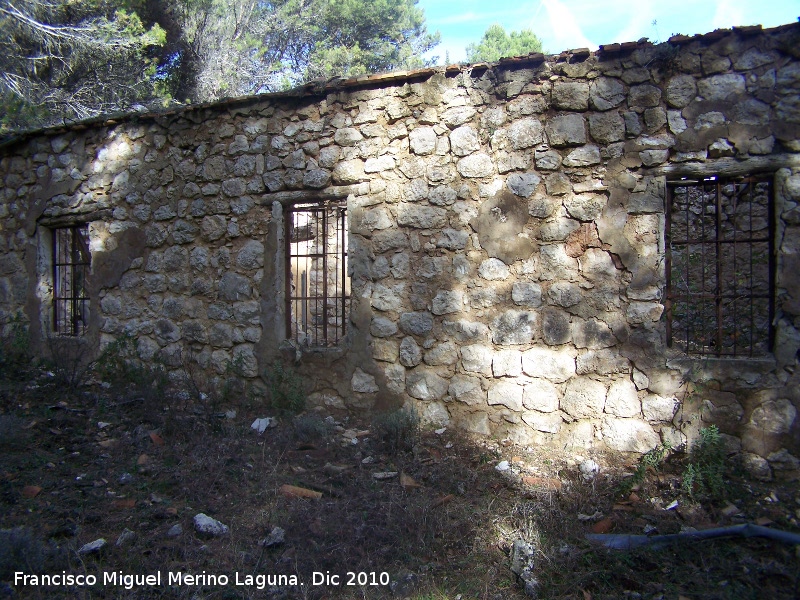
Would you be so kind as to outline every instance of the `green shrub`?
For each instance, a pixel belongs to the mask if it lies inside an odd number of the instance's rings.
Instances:
[[[682,490],[691,497],[708,497],[714,500],[718,500],[724,497],[725,490],[724,477],[726,458],[719,431],[715,424],[700,430],[700,435],[693,445],[689,457],[690,461],[683,472]]]
[[[418,441],[420,432],[420,419],[415,409],[411,408],[402,408],[397,410],[381,414],[375,417],[373,424],[373,429],[378,440],[383,443],[389,452],[393,453],[412,450]]]
[[[268,385],[269,391],[269,406],[281,414],[297,414],[305,410],[305,395],[302,378],[296,371],[277,360],[265,373],[264,377]]]
[[[129,394],[142,397],[147,400],[163,397],[169,382],[165,366],[158,360],[148,363],[140,359],[136,351],[136,339],[127,332],[122,334],[106,346],[100,356],[94,364],[94,371],[101,380]]]
[[[641,457],[632,477],[625,479],[619,487],[620,494],[627,495],[632,491],[633,487],[643,484],[646,479],[648,469],[658,471],[668,456],[672,448],[670,442],[666,441],[647,452]]]

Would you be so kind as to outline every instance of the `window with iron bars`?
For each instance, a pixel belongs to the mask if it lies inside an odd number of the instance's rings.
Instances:
[[[287,210],[285,239],[286,243],[285,294],[286,336],[301,346],[314,347],[336,347],[343,339],[346,333],[350,306],[350,283],[347,273],[347,217],[345,204],[332,202],[294,204]]]
[[[91,259],[90,261],[88,226],[84,224],[53,229],[53,296],[54,330],[57,335],[77,336],[83,334],[88,325],[90,300],[88,294],[88,285]]]
[[[753,177],[730,179],[712,178],[676,181],[667,183],[668,205],[666,220],[666,265],[667,285],[666,300],[667,334],[669,345],[691,355],[718,357],[754,357],[767,355],[773,347],[774,287],[774,203],[771,177]]]

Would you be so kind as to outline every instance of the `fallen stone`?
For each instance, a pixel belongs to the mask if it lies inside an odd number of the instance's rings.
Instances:
[[[107,542],[103,537],[83,545],[78,551],[78,555],[83,555],[96,554],[101,552],[108,546]]]
[[[218,537],[229,533],[229,528],[217,520],[210,517],[202,513],[198,513],[193,519],[194,526],[197,533],[205,536]]]

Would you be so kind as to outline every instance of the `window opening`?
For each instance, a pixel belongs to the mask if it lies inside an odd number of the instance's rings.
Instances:
[[[88,224],[53,229],[54,301],[54,330],[57,335],[77,336],[83,334],[88,325],[89,311],[88,283],[90,268],[90,259],[88,231]]]
[[[774,312],[774,208],[771,178],[759,177],[724,180],[713,177],[708,179],[667,182],[668,208],[666,219],[667,335],[669,345],[691,355],[718,356],[762,356],[770,353],[774,340],[773,322]]]
[[[312,347],[329,347],[338,345],[345,335],[350,303],[350,284],[347,274],[347,222],[346,207],[338,202],[296,204],[288,208],[286,223],[286,336],[301,345]]]

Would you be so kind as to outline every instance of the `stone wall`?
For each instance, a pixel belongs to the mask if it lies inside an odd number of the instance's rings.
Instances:
[[[297,201],[330,200],[346,202],[349,224],[350,322],[346,340],[337,349],[290,348],[307,380],[310,402],[328,410],[369,409],[397,402],[414,404],[427,421],[526,443],[643,452],[665,439],[676,445],[691,440],[702,425],[718,423],[731,452],[741,452],[746,466],[761,477],[797,475],[799,443],[800,253],[800,26],[790,25],[768,31],[752,28],[672,39],[666,45],[624,44],[545,57],[537,55],[490,65],[458,66],[308,85],[300,90],[153,115],[137,115],[33,133],[6,145],[1,162],[0,306],[4,320],[22,310],[37,341],[51,331],[49,230],[66,224],[89,221],[92,257],[90,343],[96,349],[125,331],[136,337],[142,358],[159,357],[176,370],[187,361],[220,376],[233,360],[254,383],[286,346],[284,208]],[[685,177],[729,177],[766,172],[772,178],[776,210],[776,340],[772,353],[760,358],[694,359],[666,346],[665,313],[665,181]]]

